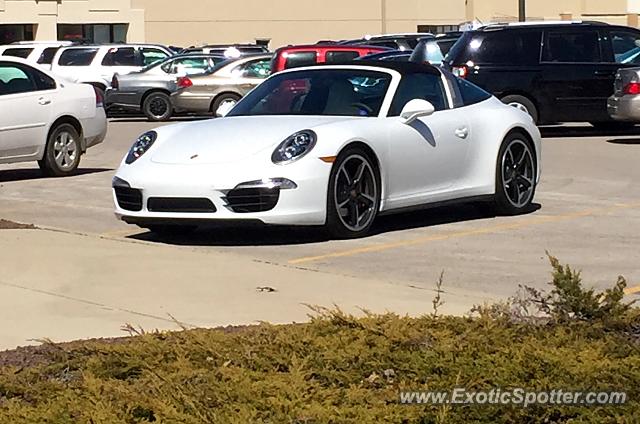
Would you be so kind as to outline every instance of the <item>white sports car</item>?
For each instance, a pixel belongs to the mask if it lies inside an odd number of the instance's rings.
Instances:
[[[365,236],[378,215],[450,201],[489,199],[501,214],[518,214],[529,210],[540,175],[541,134],[528,115],[503,103],[474,85],[430,65],[394,62],[380,62],[299,68],[275,74],[247,95],[224,118],[167,126],[142,134],[135,142],[112,181],[117,216],[124,221],[157,231],[182,230],[215,220],[248,220],[271,224],[300,225],[324,225],[332,236],[342,238]]]

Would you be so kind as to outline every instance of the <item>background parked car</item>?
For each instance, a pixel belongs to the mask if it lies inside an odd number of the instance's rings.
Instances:
[[[172,56],[172,52],[168,48],[158,45],[132,44],[122,44],[118,45],[89,45],[66,47],[59,50],[54,57],[51,70],[56,74],[74,82],[90,84],[104,92],[110,85],[114,74],[125,74],[142,69],[147,66]]]
[[[173,108],[170,97],[171,91],[175,86],[176,78],[203,74],[212,70],[221,63],[227,60],[224,56],[208,54],[190,54],[170,57],[162,61],[151,65],[139,71],[123,75],[114,75],[111,86],[106,93],[106,102],[107,110],[120,109],[132,112],[143,112],[150,121],[163,121],[169,119],[173,113]]]
[[[201,113],[216,113],[220,108],[229,109],[241,98],[270,75],[271,54],[267,55],[253,55],[222,63],[210,73],[203,75],[178,78],[176,91],[172,93],[171,98],[173,106],[176,111],[183,111]]]
[[[70,46],[74,43],[66,41],[54,41],[52,42],[18,42],[8,45],[0,46],[0,56],[5,56],[22,58],[32,63],[36,63],[45,69],[50,69],[52,61],[56,53],[61,47]]]
[[[265,54],[270,52],[266,46],[254,44],[231,44],[229,45],[207,45],[199,47],[191,47],[183,50],[181,53],[203,53],[221,55],[230,58],[238,58],[246,55],[255,54]]]
[[[617,71],[614,87],[614,94],[608,99],[608,111],[610,116],[615,120],[636,123],[640,123],[640,68],[628,68]]]
[[[62,83],[50,73],[37,69],[24,59],[0,58],[0,111],[0,154],[0,163],[10,163],[30,161],[38,161],[39,167],[49,176],[65,176],[75,171],[79,164],[81,156],[90,147],[102,142],[106,134],[107,126],[102,95],[94,88],[85,84]]]
[[[412,54],[412,51],[402,50],[391,50],[379,53],[375,53],[364,56],[359,57],[353,60],[358,61],[385,61],[408,62]]]
[[[491,25],[464,34],[452,49],[446,59],[447,65],[459,76],[467,79],[492,93],[504,102],[529,113],[538,124],[565,122],[590,122],[595,126],[612,126],[612,121],[607,112],[607,98],[613,94],[614,79],[617,69],[633,66],[627,59],[627,54],[636,49],[640,38],[640,30],[594,22],[566,22],[568,23]]]
[[[429,33],[405,33],[401,34],[369,35],[361,39],[341,41],[339,44],[350,45],[364,45],[390,48],[396,50],[413,50],[421,39],[426,38],[434,38],[434,35]]]
[[[449,32],[445,33],[436,35],[436,41],[443,55],[446,56],[453,46],[462,36],[465,32]]]
[[[389,51],[392,49],[385,47],[379,47],[364,45],[346,45],[324,44],[318,44],[314,45],[303,45],[283,47],[275,51],[272,63],[271,72],[275,73],[286,69],[323,63],[341,63],[353,60],[353,59],[375,53]]]

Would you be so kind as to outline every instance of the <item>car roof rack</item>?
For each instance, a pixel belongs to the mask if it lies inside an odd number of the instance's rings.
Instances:
[[[610,25],[606,22],[594,21],[572,20],[555,20],[553,21],[537,21],[515,22],[491,23],[477,29],[481,31],[486,30],[492,30],[513,27],[528,27],[543,26],[574,25]]]

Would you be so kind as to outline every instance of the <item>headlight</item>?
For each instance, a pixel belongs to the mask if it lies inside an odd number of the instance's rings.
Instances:
[[[275,150],[272,155],[272,162],[276,164],[288,163],[300,159],[312,150],[316,143],[317,137],[315,132],[311,130],[303,130],[292,135],[282,142]]]
[[[144,154],[154,143],[157,137],[157,133],[154,131],[149,131],[140,136],[134,143],[129,152],[126,158],[126,163],[131,164]]]

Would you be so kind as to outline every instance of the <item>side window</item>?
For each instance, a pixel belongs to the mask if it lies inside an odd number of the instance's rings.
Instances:
[[[211,66],[208,58],[204,57],[195,57],[191,58],[177,59],[163,66],[164,71],[171,74],[186,75],[192,75],[206,72]]]
[[[625,64],[640,64],[640,33],[632,31],[617,30],[610,32],[610,37],[612,44],[613,51],[616,63]]]
[[[9,48],[4,51],[3,55],[8,56],[22,58],[26,59],[31,53],[34,50],[31,48]]]
[[[30,92],[38,90],[36,82],[28,72],[21,67],[9,64],[5,65],[0,65],[0,95],[18,94]]]
[[[44,49],[37,61],[38,64],[51,64],[55,55],[59,49],[59,47],[50,47]]]
[[[414,99],[421,99],[426,100],[433,104],[436,111],[444,110],[448,107],[445,92],[441,78],[437,75],[431,74],[418,73],[404,75],[395,94],[388,116],[399,116],[402,110],[407,103]]]
[[[317,63],[317,55],[315,51],[308,52],[297,52],[285,53],[285,69],[313,65]]]
[[[93,61],[97,53],[97,49],[93,48],[75,48],[73,49],[68,49],[62,52],[59,58],[58,63],[59,66],[89,66]]]
[[[325,56],[325,62],[327,63],[346,62],[351,61],[356,58],[359,57],[359,53],[356,51],[328,51]]]
[[[545,46],[543,53],[543,62],[570,63],[594,63],[601,62],[600,40],[598,32],[590,30],[585,30],[581,31],[567,31],[547,32]]]
[[[111,48],[104,57],[102,61],[102,66],[138,66],[136,59],[136,53],[134,48],[128,47],[123,48]]]
[[[454,77],[457,83],[458,91],[460,94],[463,106],[468,106],[479,103],[488,99],[491,98],[492,95],[487,92],[474,84],[470,82],[460,78]]]
[[[143,60],[143,66],[148,66],[159,61],[163,60],[169,56],[166,53],[159,49],[153,48],[144,47],[141,49]]]
[[[268,77],[270,73],[270,59],[264,59],[262,60],[252,61],[245,64],[240,67],[241,77],[248,78],[253,78],[264,79]]]
[[[469,60],[481,64],[527,65],[538,64],[540,59],[540,52],[542,35],[540,31],[518,31],[503,30],[493,32],[481,33],[476,36],[469,42],[468,51]]]

